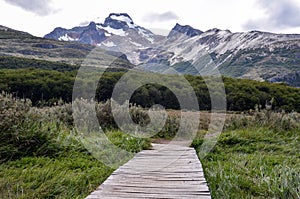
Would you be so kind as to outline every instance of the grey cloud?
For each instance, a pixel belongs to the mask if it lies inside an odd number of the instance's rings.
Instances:
[[[291,0],[257,0],[257,5],[265,11],[266,15],[264,18],[262,18],[255,20],[252,19],[248,21],[244,24],[244,28],[247,29],[258,29],[267,28],[275,30],[278,29],[295,27],[299,27],[300,25],[300,9],[299,4],[298,4]]]
[[[174,13],[170,11],[164,13],[158,14],[160,13],[150,13],[144,16],[143,20],[147,22],[161,22],[175,20],[179,19],[179,17]]]
[[[41,16],[45,16],[50,14],[54,12],[54,10],[51,5],[51,0],[3,0],[6,2],[12,5],[17,6],[27,11],[32,12],[36,14]]]

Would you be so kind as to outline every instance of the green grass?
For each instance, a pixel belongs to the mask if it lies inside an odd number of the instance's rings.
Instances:
[[[55,158],[43,157],[25,157],[19,160],[11,161],[5,163],[0,166],[0,197],[4,199],[9,198],[26,198],[30,199],[35,198],[83,198],[85,197],[98,186],[111,174],[113,170],[95,159],[90,154],[77,153],[73,153],[65,156]]]
[[[129,152],[136,153],[142,150],[149,149],[151,145],[150,139],[138,139],[136,138],[123,133],[124,132],[118,131],[109,131],[111,132],[107,132],[106,135],[112,143],[114,145],[120,148]]]
[[[103,164],[104,160],[91,154],[84,146],[81,134],[75,130],[70,121],[70,105],[61,105],[53,107],[48,107],[38,108],[32,107],[30,101],[17,99],[8,94],[0,93],[0,199],[27,198],[84,198],[99,186],[113,171],[113,169]],[[135,138],[116,130],[112,130],[106,133],[106,137],[114,144],[123,149],[134,153],[150,147],[150,140],[146,139]],[[98,144],[94,146],[97,151],[105,154],[109,148],[99,150],[100,146]],[[121,156],[124,160],[126,157]]]
[[[246,127],[227,130],[221,135],[218,143],[212,152],[204,158],[200,157],[204,170],[213,198],[288,198],[300,198],[300,132],[296,130],[285,131],[281,130],[280,131],[264,127],[254,127],[248,126]],[[192,144],[197,149],[202,143],[202,133]]]
[[[26,198],[30,199],[35,198],[84,198],[99,186],[113,171],[113,170],[96,159],[77,143],[72,139],[74,150],[70,150],[70,145],[68,146],[69,141],[62,143],[65,147],[66,151],[62,151],[55,156],[49,157],[45,155],[36,157],[32,155],[15,160],[7,161],[0,165],[0,198],[6,199],[11,198]],[[150,140],[133,138],[119,131],[112,131],[107,133],[107,136],[115,145],[132,152],[136,152],[150,147]]]
[[[32,106],[30,101],[17,99],[8,94],[0,93],[0,199],[17,198],[83,198],[98,187],[114,170],[102,163],[115,157],[125,163],[128,158],[108,147],[104,150],[99,150],[99,143],[103,144],[102,149],[106,147],[103,137],[99,137],[96,133],[89,136],[87,140],[82,140],[82,134],[74,130],[70,104],[63,104],[51,107],[36,108]],[[221,135],[217,144],[213,151],[205,157],[201,159],[213,198],[300,198],[300,114],[295,112],[287,113],[268,110],[262,110],[258,107],[256,111],[249,111],[250,114],[231,115],[228,122],[225,126],[225,130]],[[135,138],[114,129],[109,112],[109,103],[97,103],[97,113],[98,119],[108,126],[106,136],[115,146],[130,152],[137,152],[150,147],[150,140]],[[162,134],[162,138],[170,138],[176,126],[176,119],[167,121],[166,135]],[[192,144],[198,151],[202,144],[205,130],[201,130]],[[143,120],[143,110],[137,107],[132,114],[133,118],[140,118],[137,122]],[[93,156],[85,149],[81,141],[90,144],[92,150],[96,150]],[[174,112],[170,113],[175,118],[178,113]],[[76,103],[85,103],[85,101],[76,101]],[[211,116],[205,113],[206,117]]]

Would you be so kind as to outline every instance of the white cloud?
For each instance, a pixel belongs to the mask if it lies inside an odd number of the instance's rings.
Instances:
[[[113,0],[108,1],[100,0],[77,1],[65,0],[0,0],[0,25],[7,26],[19,30],[25,31],[38,36],[42,36],[50,32],[56,27],[72,28],[79,25],[84,25],[91,21],[99,23],[103,23],[106,17],[111,13],[128,13],[136,24],[149,29],[153,28],[167,32],[173,28],[176,22],[183,25],[189,25],[197,29],[204,31],[213,28],[228,29],[234,32],[248,30],[252,21],[252,26],[257,28],[275,32],[296,32],[300,33],[295,27],[300,20],[296,20],[291,21],[289,13],[283,12],[281,21],[278,19],[275,24],[290,24],[288,28],[281,27],[278,31],[273,28],[277,25],[269,26],[267,19],[264,24],[257,26],[258,22],[270,15],[271,7],[267,12],[268,0],[262,0],[267,4],[255,6],[258,0],[248,0],[244,1],[238,0],[188,0],[184,1],[180,0],[142,0],[125,0],[127,1]],[[290,0],[269,0],[271,6],[276,1],[284,2],[280,6],[285,6]],[[300,0],[294,0],[293,4],[296,8],[300,6]],[[298,14],[294,10],[294,17]],[[247,21],[248,25],[244,25]]]

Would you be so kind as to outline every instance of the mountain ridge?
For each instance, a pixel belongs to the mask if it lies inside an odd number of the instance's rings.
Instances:
[[[12,57],[21,58],[26,58],[23,60],[37,60],[37,63],[43,63],[38,60],[43,60],[55,63],[56,61],[58,65],[69,64],[73,66],[79,67],[88,54],[92,51],[95,47],[91,45],[84,44],[77,42],[69,42],[59,41],[52,39],[47,39],[39,37],[36,37],[28,33],[16,30],[0,25],[0,58]],[[102,57],[96,59],[100,66],[106,67],[109,65],[114,68],[132,68],[133,66],[128,60],[125,54],[118,52],[100,49],[96,52]],[[114,60],[114,63],[112,63],[108,60]]]
[[[284,82],[290,85],[299,87],[300,83],[299,72],[300,74],[300,34],[278,34],[254,30],[246,32],[232,32],[229,30],[221,30],[216,28],[204,31],[192,27],[188,25],[181,25],[177,23],[167,36],[158,35],[149,30],[134,23],[134,21],[127,13],[112,13],[101,23],[92,22],[85,26],[80,26],[70,29],[56,28],[44,38],[71,42],[87,44],[101,48],[107,51],[122,52],[131,63],[147,71],[158,72],[164,72],[171,68],[181,74],[202,75],[210,75],[212,71],[218,71],[223,75],[228,77],[254,79],[259,81],[280,82]],[[204,55],[209,58],[210,62],[203,62]]]
[[[262,81],[274,79],[278,79],[278,72],[271,77],[265,78],[270,71],[265,71],[264,68],[271,63],[262,64],[261,60],[257,60],[261,52],[265,59],[271,59],[275,51],[277,62],[274,64],[277,71],[281,71],[276,68],[293,68],[293,70],[288,69],[286,73],[298,72],[299,66],[292,63],[294,61],[276,51],[292,49],[295,51],[300,45],[300,34],[278,34],[259,31],[239,32],[233,33],[228,30],[221,30],[216,28],[205,31],[198,30],[188,25],[181,25],[177,23],[167,36],[164,37],[156,35],[149,30],[135,24],[130,16],[125,13],[112,13],[105,19],[104,24],[95,23],[99,32],[104,32],[105,38],[100,42],[96,41],[87,43],[98,46],[102,48],[121,52],[127,55],[130,62],[137,65],[152,63],[163,63],[168,65],[168,67],[188,62],[195,65],[201,57],[199,52],[204,52],[210,55],[222,74],[232,77],[244,77]],[[240,62],[245,62],[245,64],[254,66],[251,70],[250,66],[246,69],[247,73],[241,73],[243,70]],[[283,67],[280,60],[288,60],[288,67]],[[299,63],[298,51],[293,54],[296,58],[295,62]],[[78,38],[70,37],[69,40],[83,42]],[[240,71],[236,71],[237,65]],[[151,66],[146,68],[151,70]],[[48,38],[49,34],[44,37]],[[59,41],[61,38],[56,37]],[[237,56],[241,57],[236,60]],[[245,54],[241,55],[242,51]],[[252,53],[256,51],[259,53]],[[234,70],[235,72],[229,72]],[[253,76],[252,74],[258,74]]]

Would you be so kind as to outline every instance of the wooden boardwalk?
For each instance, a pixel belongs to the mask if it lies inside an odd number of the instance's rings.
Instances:
[[[89,195],[86,199],[109,199],[132,198],[159,198],[190,199],[194,198],[205,199],[211,198],[209,190],[204,176],[202,167],[194,149],[185,146],[166,144],[153,144],[153,150],[145,150],[139,153],[132,159],[113,173],[98,189]]]

